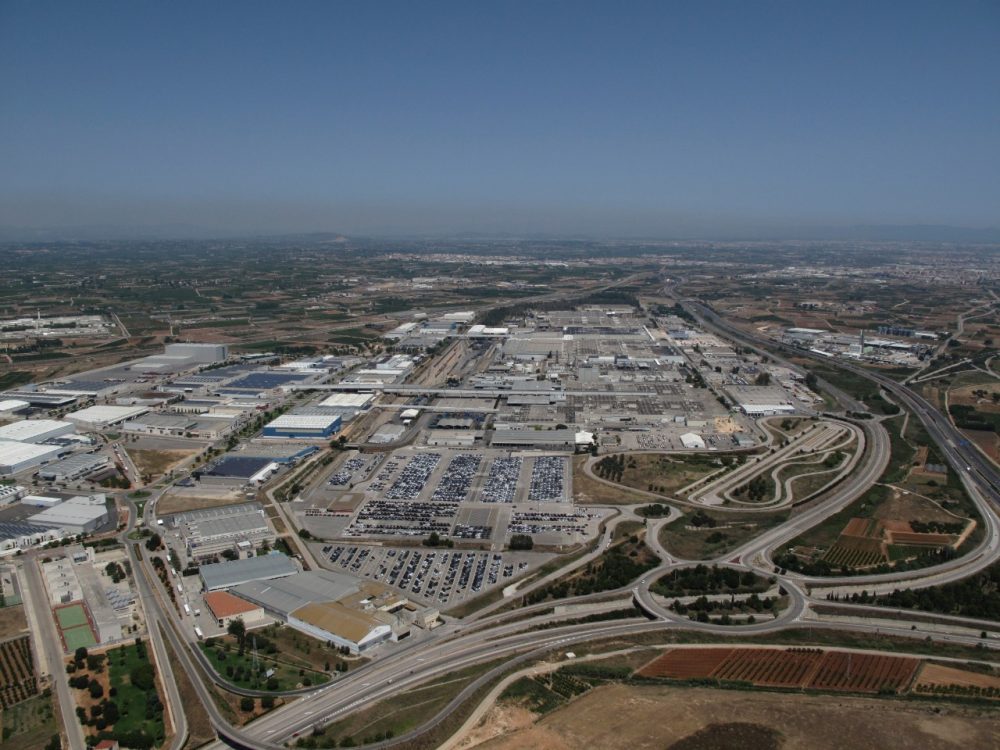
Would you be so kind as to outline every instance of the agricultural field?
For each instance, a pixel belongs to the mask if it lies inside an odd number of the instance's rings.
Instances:
[[[0,642],[0,708],[5,710],[18,703],[34,696],[38,693],[38,681],[32,656],[30,637],[26,635],[20,637]]]
[[[857,693],[906,692],[921,661],[913,658],[887,655],[797,648],[783,649],[743,648],[693,648],[671,650],[658,657],[638,671],[637,676],[652,678],[714,680],[723,685],[728,682],[740,682],[759,687],[852,692]]]
[[[914,692],[921,694],[959,695],[1000,700],[1000,675],[993,673],[972,672],[936,663],[924,663],[914,681]]]
[[[484,726],[493,730],[492,738],[476,746],[477,750],[572,750],[576,748],[601,748],[605,750],[726,750],[738,748],[749,750],[843,750],[847,748],[920,748],[924,750],[965,750],[997,746],[996,716],[979,709],[950,705],[943,711],[940,703],[889,701],[874,697],[814,695],[682,687],[663,684],[635,685],[613,684],[597,688],[544,715],[525,716],[510,702],[499,704],[485,718]]]

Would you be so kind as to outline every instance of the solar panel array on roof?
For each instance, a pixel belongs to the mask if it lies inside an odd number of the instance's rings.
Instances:
[[[248,479],[275,460],[273,458],[256,456],[242,456],[226,455],[212,465],[204,474],[208,476],[232,477]]]
[[[231,389],[270,390],[286,384],[301,382],[309,379],[309,375],[287,373],[253,372],[228,384],[227,388]]]
[[[217,519],[249,513],[260,513],[263,509],[261,504],[257,502],[247,502],[217,507],[186,511],[168,515],[163,518],[170,518],[172,524],[193,523]]]

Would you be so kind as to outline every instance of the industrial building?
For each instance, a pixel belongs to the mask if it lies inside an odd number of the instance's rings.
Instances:
[[[4,392],[2,396],[5,401],[17,401],[26,402],[31,406],[51,409],[64,407],[72,404],[78,400],[76,396],[37,390],[35,386],[28,385],[18,390]]]
[[[263,608],[239,597],[222,590],[208,592],[203,596],[203,600],[213,618],[215,619],[219,627],[226,628],[233,621],[238,619],[242,621],[245,627],[249,629],[267,624],[270,619],[266,615]]]
[[[796,406],[793,402],[789,393],[779,386],[751,386],[729,385],[724,388],[741,411],[749,416],[766,416],[791,413],[795,412]]]
[[[88,553],[79,547],[69,547],[65,556],[42,564],[41,568],[51,605],[57,606],[75,602],[83,602],[89,615],[88,621],[99,643],[108,644],[121,640],[123,633],[121,624],[105,589]]]
[[[188,557],[197,560],[204,560],[212,558],[227,550],[232,550],[244,553],[249,552],[266,542],[271,543],[277,538],[268,524],[263,508],[259,503],[251,502],[217,508],[189,511],[168,516],[170,525],[179,530],[185,544]]]
[[[209,364],[213,364],[226,361],[228,357],[228,346],[224,344],[194,343],[174,343],[165,345],[164,355],[168,357],[176,357],[187,358],[193,362]]]
[[[33,525],[63,529],[66,533],[74,535],[90,533],[109,522],[109,515],[105,497],[102,493],[91,496],[80,496],[72,498],[29,517],[27,521]]]
[[[123,431],[127,433],[174,436],[183,436],[195,428],[197,421],[190,417],[179,414],[148,413],[127,421],[123,425]]]
[[[0,485],[0,507],[12,504],[21,500],[27,493],[26,487],[17,485]]]
[[[200,567],[199,571],[205,590],[210,592],[227,590],[253,581],[269,581],[299,573],[299,568],[291,558],[277,551],[271,553],[243,559],[204,565]]]
[[[344,421],[355,418],[359,413],[368,407],[375,398],[374,394],[342,392],[333,394],[322,401],[317,405],[340,415]]]
[[[318,440],[331,438],[339,432],[342,420],[340,415],[294,414],[281,415],[265,426],[262,433],[263,437],[302,439],[313,439]]]
[[[706,446],[704,439],[696,433],[689,432],[681,435],[680,438],[683,447],[687,449],[698,450],[704,450]]]
[[[72,423],[63,421],[43,419],[31,420],[30,419],[11,423],[0,427],[0,440],[10,440],[28,443],[41,443],[50,439],[75,432],[75,427]]]
[[[102,470],[110,467],[112,463],[109,456],[100,454],[82,454],[73,456],[48,464],[39,470],[38,474],[40,478],[46,481],[65,482],[83,478]]]
[[[0,554],[12,554],[32,547],[61,539],[67,535],[60,529],[48,529],[21,522],[0,522]]]
[[[530,448],[569,451],[575,450],[576,442],[576,431],[572,429],[539,430],[529,429],[498,429],[493,432],[491,446],[507,448]]]
[[[0,417],[12,417],[30,408],[30,402],[18,399],[0,398]]]
[[[59,446],[39,445],[8,440],[0,440],[0,476],[10,475],[29,470],[57,457],[65,449]]]
[[[89,407],[73,412],[66,416],[66,419],[85,429],[99,430],[118,425],[147,413],[149,409],[145,407],[101,405]]]
[[[196,472],[194,476],[206,484],[219,485],[255,485],[264,482],[278,470],[283,462],[272,457],[258,456],[226,455],[221,458],[201,472]]]
[[[405,598],[377,583],[362,581],[351,576],[327,571],[309,571],[270,582],[257,581],[236,587],[232,593],[261,607],[268,613],[300,631],[323,641],[346,647],[353,653],[357,654],[385,641],[408,634],[408,624],[395,615],[409,603]]]

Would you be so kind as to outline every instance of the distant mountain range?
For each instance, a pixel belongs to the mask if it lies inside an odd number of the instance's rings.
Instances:
[[[666,232],[657,237],[646,235],[634,238],[585,236],[557,237],[549,233],[481,233],[469,232],[448,236],[453,239],[465,238],[471,240],[493,239],[580,240],[658,240],[779,241],[787,240],[913,242],[1000,244],[1000,227],[975,228],[933,224],[868,224],[848,226],[813,226],[757,228],[743,232],[731,228],[718,232],[683,232],[673,236]],[[0,242],[77,242],[122,240],[149,241],[164,240],[257,239],[315,242],[344,242],[348,236],[332,232],[254,232],[177,223],[139,226],[115,225],[86,225],[48,228],[0,226]],[[421,238],[430,239],[429,235],[419,234]],[[373,234],[366,233],[367,238],[376,238]],[[401,239],[400,235],[393,235],[392,239]]]

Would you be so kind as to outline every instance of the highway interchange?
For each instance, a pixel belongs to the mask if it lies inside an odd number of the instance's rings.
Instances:
[[[651,592],[650,585],[665,572],[695,563],[671,557],[658,541],[658,530],[677,515],[646,523],[648,544],[661,561],[657,567],[620,589],[498,612],[505,599],[437,629],[431,639],[395,647],[391,658],[377,659],[321,687],[299,691],[299,696],[244,727],[234,727],[218,708],[208,685],[219,677],[210,675],[204,658],[179,624],[174,607],[165,599],[144,547],[127,539],[137,520],[131,513],[128,527],[121,535],[131,560],[163,686],[173,732],[172,750],[180,750],[188,736],[184,707],[198,700],[220,738],[212,747],[232,746],[260,750],[276,750],[301,735],[419,685],[468,666],[495,664],[465,688],[447,706],[414,731],[371,747],[401,746],[434,727],[483,687],[516,667],[587,642],[659,632],[694,630],[717,634],[779,637],[783,629],[807,627],[925,638],[928,634],[920,620],[898,612],[899,623],[826,621],[810,609],[832,592],[877,591],[928,586],[961,579],[995,562],[1000,554],[1000,527],[997,520],[1000,473],[963,438],[948,420],[907,386],[853,365],[837,362],[838,366],[874,381],[921,420],[935,444],[962,481],[984,520],[985,534],[978,548],[958,559],[916,571],[844,578],[816,578],[776,571],[771,558],[773,551],[825,518],[854,502],[878,480],[890,460],[890,439],[879,420],[838,417],[862,434],[863,454],[852,472],[827,493],[824,499],[718,559],[708,562],[775,577],[788,596],[788,605],[773,619],[748,625],[728,626],[694,622],[669,611]],[[639,608],[634,618],[609,621],[559,623],[576,615],[555,615],[552,606],[597,604],[611,600]],[[773,355],[774,342],[729,326],[705,306],[688,300],[683,304],[706,328]],[[618,523],[636,518],[633,507],[624,507],[607,525],[592,551],[561,569],[519,588],[518,595],[527,593],[596,558],[609,546]],[[934,632],[933,639],[969,645],[982,643],[970,630],[981,630],[981,623],[953,617],[956,632]],[[195,695],[180,695],[165,648],[168,643],[194,687]],[[846,413],[863,409],[854,398],[828,387]],[[146,503],[144,514],[147,525],[154,522],[159,489]],[[73,750],[83,750],[74,720],[67,728]],[[859,618],[872,617],[874,607],[856,607]],[[857,605],[837,602],[845,610]]]

